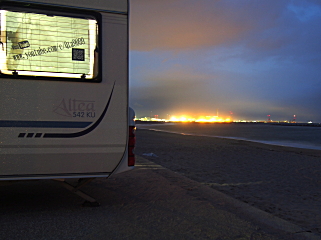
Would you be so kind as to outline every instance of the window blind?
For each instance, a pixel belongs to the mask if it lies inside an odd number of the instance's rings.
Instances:
[[[97,21],[94,19],[89,19],[24,12],[20,12],[4,10],[0,10],[1,18],[0,22],[1,32],[0,60],[1,72],[5,74],[13,74],[39,76],[59,77],[86,78],[90,79],[94,77],[95,52],[97,40]]]

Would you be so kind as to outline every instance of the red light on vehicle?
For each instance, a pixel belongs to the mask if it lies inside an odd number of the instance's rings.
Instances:
[[[128,148],[128,166],[134,166],[135,164],[135,157],[134,150],[136,142],[136,138],[135,133],[136,127],[132,126],[129,126],[129,131]]]

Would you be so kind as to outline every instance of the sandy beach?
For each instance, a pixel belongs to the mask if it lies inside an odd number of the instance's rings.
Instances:
[[[193,136],[153,131],[144,129],[138,125],[136,154],[143,157],[196,181],[220,191],[232,197],[304,228],[306,231],[321,235],[321,194],[320,190],[321,184],[321,151],[268,145],[239,140],[225,139],[210,137]]]

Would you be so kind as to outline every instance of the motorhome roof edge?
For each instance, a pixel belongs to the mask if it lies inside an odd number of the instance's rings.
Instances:
[[[97,11],[113,13],[120,14],[128,14],[128,0],[109,0],[108,8],[105,7],[106,5],[105,1],[101,0],[92,0],[89,2],[85,0],[72,1],[64,0],[54,0],[56,1],[48,0],[38,0],[34,1],[16,0],[5,0],[8,2],[17,2],[33,4],[41,4],[59,7],[77,8],[79,9]]]

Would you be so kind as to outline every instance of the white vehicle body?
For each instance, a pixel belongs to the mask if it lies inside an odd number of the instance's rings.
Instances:
[[[134,113],[129,116],[128,97],[128,0],[36,0],[34,1],[0,1],[1,10],[0,75],[0,180],[9,180],[107,177],[112,174],[132,169],[133,163],[128,164],[128,155],[129,125]]]

